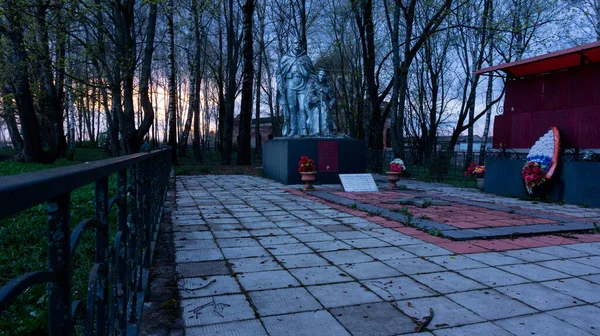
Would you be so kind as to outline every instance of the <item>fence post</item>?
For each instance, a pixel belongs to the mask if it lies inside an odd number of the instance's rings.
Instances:
[[[47,203],[47,213],[48,217],[47,232],[47,249],[49,266],[50,270],[56,272],[57,276],[55,281],[49,282],[47,287],[49,304],[48,305],[49,323],[48,330],[50,336],[59,336],[63,335],[67,336],[72,334],[71,293],[71,271],[70,240],[70,193],[66,193],[55,198]]]
[[[95,259],[95,263],[107,266],[101,267],[99,273],[99,289],[96,295],[97,308],[96,331],[96,335],[105,335],[107,324],[107,316],[106,312],[107,308],[108,292],[108,274],[107,255],[109,242],[108,221],[108,177],[104,177],[96,181],[95,187],[96,209],[96,218],[103,223],[103,227],[96,230]]]

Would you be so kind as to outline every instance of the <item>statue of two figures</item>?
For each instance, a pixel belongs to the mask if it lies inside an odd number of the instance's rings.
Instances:
[[[333,91],[327,82],[325,69],[320,69],[315,77],[312,62],[303,49],[299,41],[295,39],[292,49],[289,54],[282,57],[277,76],[277,97],[283,111],[284,121],[282,132],[283,137],[290,136],[314,135],[329,136],[336,130],[330,112],[335,102],[335,97]]]

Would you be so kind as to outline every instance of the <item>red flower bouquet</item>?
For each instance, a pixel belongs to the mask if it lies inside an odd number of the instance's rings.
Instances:
[[[481,165],[477,165],[476,163],[472,162],[471,162],[468,167],[466,172],[464,173],[464,177],[473,176],[477,178],[484,178],[485,172],[485,166]]]
[[[315,170],[314,161],[306,156],[302,156],[298,164],[299,164],[298,171],[301,172],[315,172]]]
[[[522,177],[525,182],[527,191],[531,194],[533,193],[532,188],[541,184],[546,181],[546,172],[541,165],[537,162],[533,161],[529,161],[523,168],[522,173]]]

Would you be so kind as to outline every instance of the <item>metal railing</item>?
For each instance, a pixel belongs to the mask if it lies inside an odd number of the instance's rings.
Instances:
[[[19,295],[34,285],[47,283],[48,307],[48,335],[72,335],[76,325],[82,326],[81,331],[87,335],[137,335],[149,272],[152,262],[152,254],[157,235],[165,192],[168,186],[171,167],[170,148],[150,153],[136,154],[60,168],[0,178],[0,219],[45,202],[47,206],[47,247],[48,269],[22,275],[8,283],[0,289],[0,313],[7,309]],[[84,233],[95,230],[94,263],[90,271],[86,299],[72,301],[72,258]],[[70,226],[70,195],[73,190],[95,182],[95,217],[81,221],[71,232]],[[117,211],[116,232],[110,245],[109,214],[115,205]],[[109,199],[109,176],[117,174],[117,186],[116,195]]]

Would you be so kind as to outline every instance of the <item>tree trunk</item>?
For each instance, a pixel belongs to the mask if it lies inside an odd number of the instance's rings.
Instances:
[[[257,14],[259,22],[259,40],[258,47],[259,49],[257,54],[258,56],[257,62],[258,68],[256,72],[257,78],[256,77],[255,108],[255,153],[260,153],[262,144],[262,135],[260,129],[260,120],[261,100],[260,102],[261,94],[262,68],[263,59],[264,39],[264,34],[265,26],[264,22],[265,16],[264,10],[265,6],[264,2],[258,9]],[[275,120],[271,119],[272,125]]]
[[[22,14],[18,6],[11,2],[7,7],[7,11],[6,15],[8,23],[7,34],[12,55],[12,65],[14,70],[11,78],[14,83],[14,95],[18,113],[20,118],[21,128],[23,140],[23,147],[22,154],[24,161],[29,161],[41,163],[51,163],[56,157],[52,155],[48,155],[44,151],[42,142],[40,125],[37,117],[28,74],[29,72],[28,65],[30,62],[25,46],[23,34],[20,30],[22,27]]]
[[[195,97],[197,81],[195,68],[196,68],[195,62],[191,65],[190,73],[191,73],[189,86],[188,99],[188,110],[186,120],[184,126],[183,131],[179,139],[179,155],[183,157],[187,157],[187,144],[189,137],[194,116],[194,107],[196,98]]]
[[[219,126],[223,128],[223,139],[222,165],[230,165],[232,160],[232,146],[235,96],[237,85],[236,81],[237,67],[237,58],[236,35],[234,28],[234,17],[233,6],[234,0],[229,0],[224,2],[224,6],[227,6],[226,28],[227,50],[227,86],[225,100],[225,113],[224,124]]]
[[[2,87],[2,101],[4,110],[2,116],[5,119],[13,148],[18,151],[22,150],[23,140],[19,132],[19,131],[15,116],[16,110],[13,100],[13,96],[8,89]]]
[[[65,156],[67,147],[66,142],[63,125],[63,119],[61,105],[55,84],[49,44],[49,39],[48,26],[46,21],[47,5],[39,3],[37,7],[36,17],[38,25],[38,36],[41,50],[39,55],[42,75],[42,88],[39,99],[39,105],[43,108],[44,113],[49,118],[52,138],[50,142],[50,150],[48,155],[57,157],[60,156]]]
[[[484,165],[487,147],[487,144],[491,119],[492,109],[490,108],[486,113],[486,117],[479,157],[479,165]],[[486,106],[490,106],[492,104],[493,84],[493,73],[490,72],[488,75],[488,80],[486,94]],[[490,44],[488,58],[488,65],[491,66],[492,64],[493,42]]]
[[[253,81],[254,74],[253,59],[254,54],[253,47],[253,19],[255,4],[255,0],[247,0],[242,7],[243,15],[243,38],[242,51],[243,59],[242,82],[240,120],[238,131],[238,150],[237,165],[251,165],[251,121],[252,117]],[[259,123],[258,118],[255,122]]]
[[[202,60],[201,55],[202,46],[200,32],[200,19],[198,13],[198,0],[192,0],[192,8],[194,24],[194,40],[196,49],[195,58],[195,77],[197,81],[195,88],[193,104],[194,130],[193,145],[194,157],[197,162],[201,162],[202,158],[200,146],[200,102],[201,78],[203,71],[201,72],[200,68]]]
[[[173,0],[169,0],[168,3],[167,13],[168,27],[167,33],[169,46],[168,47],[168,72],[169,80],[168,84],[169,100],[168,112],[170,117],[169,124],[169,135],[168,144],[171,148],[172,154],[172,161],[173,165],[177,165],[177,131],[176,127],[177,123],[177,115],[176,111],[177,105],[177,92],[175,68],[175,47],[174,30],[173,13],[174,11]]]
[[[146,43],[139,85],[139,92],[140,100],[144,114],[143,119],[135,135],[131,137],[129,146],[139,152],[143,140],[153,124],[154,118],[154,112],[149,93],[149,82],[151,74],[151,68],[153,55],[157,16],[157,1],[150,1],[150,6],[149,10],[148,23],[146,34]]]

